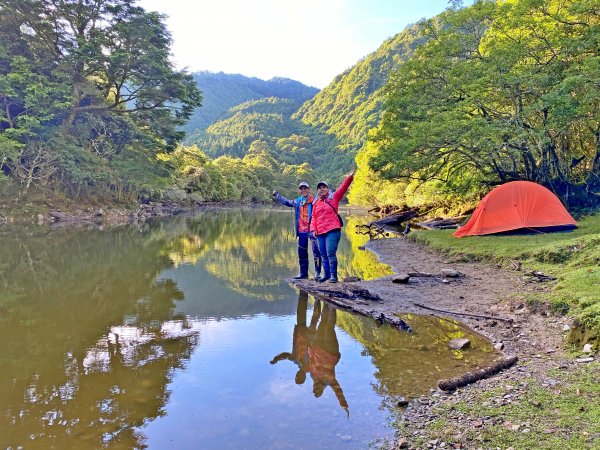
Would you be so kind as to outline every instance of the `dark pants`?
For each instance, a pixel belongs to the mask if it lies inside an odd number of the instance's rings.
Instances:
[[[298,236],[298,255],[300,267],[300,276],[308,276],[309,259],[308,252],[309,240],[312,246],[312,251],[314,259],[316,276],[319,276],[321,271],[321,254],[316,239],[312,238],[309,232],[300,232]]]
[[[317,236],[319,247],[322,257],[324,273],[324,278],[328,278],[337,279],[337,258],[336,254],[341,236],[341,229],[335,229],[323,234]]]

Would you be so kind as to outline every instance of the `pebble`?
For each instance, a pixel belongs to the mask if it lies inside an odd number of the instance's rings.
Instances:
[[[449,344],[450,348],[460,350],[470,347],[471,343],[469,339],[463,338],[457,338],[459,339],[454,339],[449,342]]]
[[[582,351],[584,352],[582,353],[586,353],[588,354],[592,353],[592,344],[588,343],[586,344],[585,344]]]
[[[460,276],[460,274],[457,270],[451,269],[442,269],[441,272],[444,277],[446,277],[455,278]]]
[[[398,284],[406,284],[409,282],[410,278],[411,277],[407,274],[398,274],[392,278],[392,282]]]
[[[400,407],[404,407],[408,405],[409,403],[409,402],[406,398],[402,397],[400,397],[397,403],[397,406]]]

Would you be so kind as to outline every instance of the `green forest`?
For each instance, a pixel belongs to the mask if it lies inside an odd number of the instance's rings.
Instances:
[[[181,203],[269,201],[272,188],[292,196],[299,181],[325,179],[335,184],[355,165],[358,170],[348,198],[352,204],[435,205],[446,211],[466,210],[493,186],[511,180],[531,180],[549,187],[571,208],[596,206],[600,196],[600,8],[596,0],[477,0],[468,8],[455,1],[442,14],[407,27],[340,75],[321,91],[281,77],[266,81],[239,75],[192,73],[176,70],[169,59],[173,39],[162,15],[136,7],[134,0],[64,0],[60,2],[0,0],[0,193],[7,203],[81,204],[86,203],[132,206],[151,200]]]

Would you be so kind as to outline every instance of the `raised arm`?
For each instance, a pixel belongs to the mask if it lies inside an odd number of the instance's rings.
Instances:
[[[271,365],[275,364],[280,361],[282,360],[286,360],[295,361],[294,355],[288,352],[283,352],[273,358],[270,362]]]
[[[345,179],[340,186],[335,192],[334,195],[334,199],[339,203],[346,193],[349,187],[353,180],[354,175],[354,171],[352,171]]]
[[[290,200],[283,196],[276,190],[272,192],[272,194],[275,200],[276,200],[282,204],[282,205],[290,207],[293,207],[294,205],[293,201]]]

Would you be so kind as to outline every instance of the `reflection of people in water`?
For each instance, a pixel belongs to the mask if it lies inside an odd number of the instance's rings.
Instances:
[[[309,369],[308,348],[316,332],[317,324],[321,309],[321,304],[317,301],[314,307],[310,324],[307,328],[306,324],[308,303],[308,293],[300,290],[299,295],[297,309],[297,322],[294,328],[292,349],[292,353],[286,352],[281,353],[273,358],[269,363],[274,364],[285,359],[289,360],[297,364],[299,368],[295,378],[296,384],[303,384],[306,378],[306,374]]]
[[[317,328],[316,334],[308,350],[309,358],[309,370],[313,379],[313,392],[316,398],[321,396],[327,386],[331,387],[341,407],[349,414],[348,406],[341,387],[336,378],[335,371],[335,367],[341,357],[339,350],[339,345],[335,331],[336,319],[336,309],[327,304],[324,304],[321,314],[320,322]]]
[[[292,352],[283,352],[273,358],[269,363],[274,364],[284,359],[294,362],[299,368],[295,378],[296,384],[303,384],[306,378],[306,373],[310,372],[313,382],[313,393],[317,398],[322,395],[327,386],[331,387],[341,407],[349,414],[348,406],[341,387],[338,382],[335,375],[335,367],[341,357],[339,350],[339,345],[335,331],[336,319],[336,309],[325,303],[322,307],[320,301],[316,300],[309,327],[306,326],[308,295],[305,291],[300,291],[297,310],[297,323],[294,328]]]

